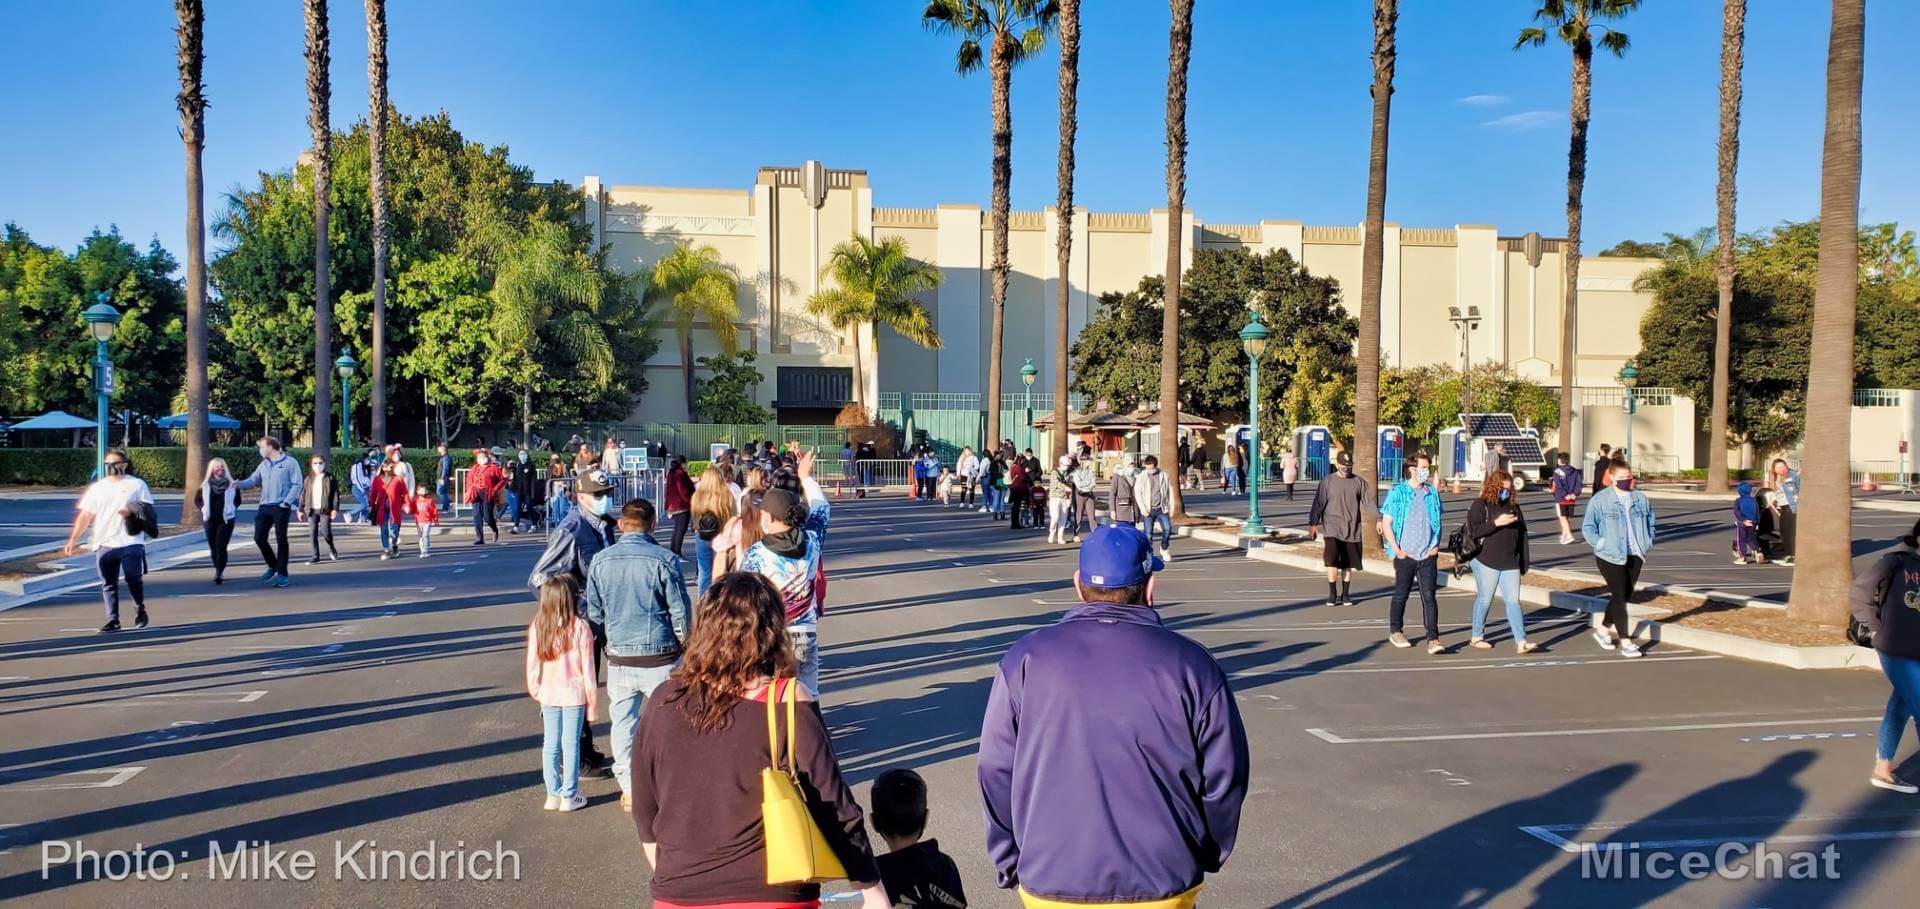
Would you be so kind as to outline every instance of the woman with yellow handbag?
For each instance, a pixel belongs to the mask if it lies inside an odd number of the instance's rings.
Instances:
[[[679,670],[647,700],[638,726],[632,760],[632,812],[643,850],[653,870],[651,891],[656,909],[810,909],[819,905],[820,881],[847,879],[860,891],[863,909],[889,907],[865,831],[863,813],[842,778],[818,706],[794,679],[797,668],[785,630],[785,605],[771,583],[758,574],[735,572],[717,578],[696,607],[696,618]]]

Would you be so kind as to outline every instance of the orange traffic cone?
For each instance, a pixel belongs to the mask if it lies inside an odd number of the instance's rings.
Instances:
[[[1450,489],[1451,493],[1457,495],[1462,494],[1462,486],[1460,477],[1456,474],[1452,479]]]
[[[1862,480],[1859,485],[1859,490],[1863,492],[1871,492],[1875,490],[1876,486],[1872,478],[1870,473],[1865,473]]]

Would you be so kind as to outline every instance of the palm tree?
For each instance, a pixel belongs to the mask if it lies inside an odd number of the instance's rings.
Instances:
[[[1577,456],[1579,422],[1574,406],[1573,384],[1577,367],[1577,296],[1583,195],[1590,116],[1591,68],[1595,43],[1618,58],[1629,48],[1629,36],[1600,23],[1616,21],[1638,7],[1641,0],[1543,0],[1533,16],[1541,25],[1521,30],[1514,48],[1545,45],[1550,31],[1571,49],[1572,61],[1567,199],[1567,239],[1564,252],[1566,266],[1562,330],[1560,398],[1561,449]]]
[[[929,0],[922,14],[923,26],[938,33],[958,35],[961,39],[956,58],[956,70],[963,76],[978,71],[984,62],[990,73],[992,106],[991,291],[993,322],[990,344],[986,435],[989,446],[999,441],[1005,303],[1009,277],[1008,220],[1010,206],[1011,152],[1010,76],[1013,66],[1040,51],[1058,12],[1055,0]]]
[[[200,512],[190,504],[205,472],[209,444],[207,358],[206,272],[203,164],[205,99],[203,93],[203,49],[204,11],[202,0],[175,0],[177,21],[178,65],[181,87],[176,99],[185,151],[187,227],[186,250],[186,411],[188,415],[183,503],[180,524],[191,527],[201,524]]]
[[[1162,344],[1159,385],[1160,414],[1159,463],[1177,469],[1179,413],[1178,377],[1179,371],[1179,300],[1184,242],[1184,168],[1187,143],[1186,128],[1187,79],[1191,56],[1193,0],[1170,0],[1171,17],[1166,107],[1166,177],[1168,197],[1168,224],[1165,275],[1163,285]],[[1181,482],[1172,483],[1171,513],[1176,517],[1185,516]]]
[[[1376,494],[1381,340],[1380,306],[1384,263],[1383,242],[1390,114],[1396,57],[1397,0],[1375,0],[1373,13],[1375,37],[1373,51],[1372,116],[1359,311],[1353,448],[1355,475],[1366,478],[1362,506],[1364,523],[1370,527]],[[1376,534],[1365,534],[1367,546],[1375,550],[1381,545]]]
[[[1079,43],[1079,0],[1059,0],[1058,31],[1060,55],[1059,86],[1059,124],[1060,136],[1057,171],[1058,210],[1056,331],[1053,374],[1054,410],[1051,459],[1055,461],[1067,452],[1069,411],[1068,348],[1073,202],[1074,146],[1077,129],[1077,98]]]
[[[711,246],[680,245],[654,266],[648,282],[648,296],[668,303],[679,347],[688,422],[695,420],[694,361],[691,348],[691,335],[696,322],[705,322],[724,352],[731,356],[736,350],[738,339],[736,322],[740,317],[736,293],[739,277],[722,260],[719,251]]]
[[[370,94],[369,127],[370,162],[369,193],[371,197],[373,261],[372,301],[373,318],[372,335],[371,432],[373,441],[387,442],[386,409],[386,297],[385,290],[388,249],[385,174],[385,152],[388,103],[387,90],[387,39],[385,0],[365,0],[368,49],[368,71]]]
[[[831,277],[837,286],[816,292],[807,301],[808,312],[827,320],[836,330],[853,330],[854,401],[866,412],[862,337],[882,324],[888,326],[904,337],[926,349],[939,349],[942,344],[929,313],[913,295],[935,289],[943,279],[940,269],[910,257],[905,240],[897,237],[875,242],[858,234],[832,248],[822,275]]]
[[[331,307],[328,241],[330,164],[329,79],[329,43],[326,0],[304,0],[306,35],[307,91],[309,99],[309,123],[313,140],[314,226],[314,274],[315,370],[313,434],[313,457],[329,458],[331,437],[331,388],[333,367],[331,349]]]
[[[1802,470],[1799,546],[1788,608],[1796,618],[1844,624],[1852,578],[1850,468],[1850,427],[1854,369],[1855,307],[1860,273],[1858,211],[1861,164],[1860,109],[1864,51],[1864,0],[1834,0],[1827,69],[1827,101],[1821,177],[1821,210],[1818,259],[1805,411],[1805,435],[1821,443],[1807,447]]]
[[[616,366],[611,341],[598,315],[606,290],[606,278],[592,260],[574,251],[566,225],[539,220],[522,233],[493,224],[482,233],[482,247],[494,273],[490,330],[494,350],[515,359],[521,371],[522,445],[530,444],[531,399],[543,331],[587,368],[592,381],[601,389],[612,383]]]
[[[1741,106],[1745,0],[1724,0],[1720,90],[1717,203],[1717,252],[1716,277],[1718,292],[1709,442],[1708,491],[1725,492],[1728,487],[1727,439],[1730,383],[1732,305],[1735,270],[1735,218],[1736,184]]]

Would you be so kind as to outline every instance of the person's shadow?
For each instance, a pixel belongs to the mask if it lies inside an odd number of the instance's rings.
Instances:
[[[1731,828],[1738,833],[1727,841],[1754,843],[1773,835],[1803,807],[1807,794],[1794,780],[1816,758],[1812,750],[1799,750],[1780,756],[1754,774],[1724,781],[1697,791],[1644,818],[1617,829],[1595,846],[1638,844],[1712,836],[1729,828],[1730,821],[1708,822],[1712,818],[1739,818]],[[1647,878],[1606,880],[1589,876],[1580,860],[1570,862],[1537,887],[1534,905],[1574,905],[1599,902],[1615,906],[1645,905],[1658,900],[1691,881],[1677,873],[1663,880]],[[1720,845],[1716,842],[1700,845],[1673,846],[1672,851],[1697,851],[1709,854]],[[1641,847],[1643,856],[1657,850],[1652,847]]]
[[[1510,802],[1414,840],[1275,905],[1275,909],[1308,906],[1343,906],[1366,907],[1421,905],[1467,907],[1491,904],[1534,871],[1563,853],[1541,844],[1520,829],[1545,817],[1562,818],[1568,823],[1588,823],[1599,814],[1607,797],[1637,775],[1639,764],[1618,763],[1587,774],[1537,796]]]

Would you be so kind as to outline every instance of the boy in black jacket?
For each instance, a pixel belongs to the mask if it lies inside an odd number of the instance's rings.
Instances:
[[[888,846],[889,852],[875,859],[891,905],[908,909],[965,909],[967,904],[956,862],[940,851],[936,840],[922,840],[928,815],[927,788],[923,779],[911,769],[896,768],[883,772],[872,785],[870,818],[875,829]]]

